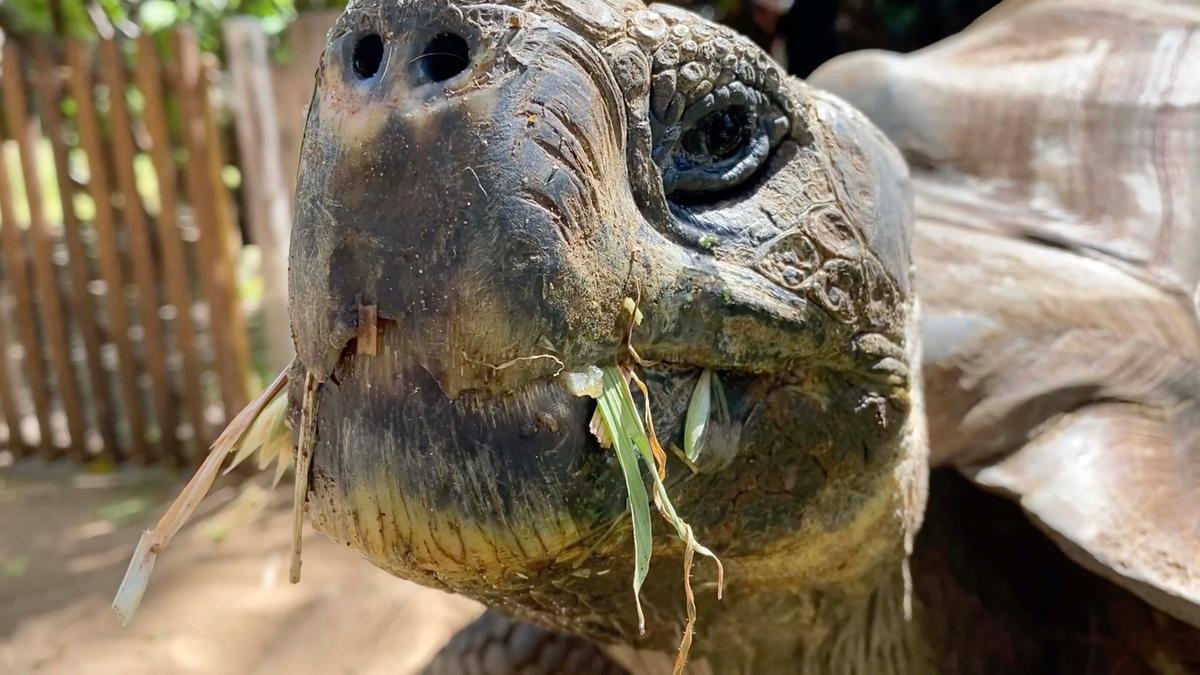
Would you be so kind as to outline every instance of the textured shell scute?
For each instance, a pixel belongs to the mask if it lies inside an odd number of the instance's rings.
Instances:
[[[1191,2],[1056,0],[1017,4],[951,39],[906,56],[872,53],[842,56],[824,66],[809,79],[866,112],[910,158],[918,159],[918,175],[943,184],[921,208],[938,210],[942,221],[975,211],[974,221],[999,231],[1053,242],[1091,256],[1101,256],[1144,279],[1184,296],[1200,285],[1200,138],[1200,38],[1200,13]],[[937,166],[937,172],[920,170],[921,165]]]

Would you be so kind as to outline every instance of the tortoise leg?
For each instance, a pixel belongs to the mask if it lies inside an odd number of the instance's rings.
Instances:
[[[552,631],[512,619],[489,609],[480,618],[457,633],[433,658],[420,675],[628,675],[627,671],[610,659],[596,644],[577,636]]]

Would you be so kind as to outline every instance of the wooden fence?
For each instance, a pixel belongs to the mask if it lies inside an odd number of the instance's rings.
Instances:
[[[86,43],[70,40],[49,44],[4,46],[0,87],[0,250],[0,447],[20,455],[188,463],[194,461],[224,422],[246,402],[250,360],[246,324],[235,283],[235,259],[240,242],[231,194],[222,180],[223,150],[210,92],[215,66],[198,50],[195,35],[185,29],[173,33]]]

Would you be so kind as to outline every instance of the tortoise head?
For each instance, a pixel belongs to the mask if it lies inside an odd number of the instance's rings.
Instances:
[[[620,466],[587,430],[596,402],[570,394],[562,374],[618,362],[628,333],[622,301],[636,297],[644,319],[631,336],[643,359],[658,433],[664,444],[679,443],[684,409],[703,368],[720,374],[731,414],[697,474],[672,457],[668,470],[669,493],[700,539],[725,559],[733,598],[783,598],[783,591],[867,593],[883,574],[897,573],[919,503],[920,445],[909,422],[914,376],[908,246],[912,217],[906,167],[892,147],[864,118],[836,99],[789,77],[748,39],[683,10],[628,0],[544,0],[488,4],[463,1],[353,1],[329,36],[309,114],[302,153],[290,270],[292,322],[300,363],[321,382],[308,508],[317,527],[396,575],[481,598],[531,618],[601,637],[635,640],[637,622],[628,588],[633,551]],[[649,645],[673,645],[683,604],[676,545],[661,537],[646,592]],[[378,308],[378,347],[365,350],[356,336],[361,306]]]

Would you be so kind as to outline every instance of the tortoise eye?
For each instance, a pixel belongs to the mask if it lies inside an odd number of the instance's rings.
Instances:
[[[754,130],[752,116],[749,110],[741,106],[736,106],[708,114],[682,136],[681,140],[683,147],[688,153],[698,157],[706,155],[717,161],[727,160],[745,150],[751,140]]]
[[[659,126],[656,139],[655,160],[661,168],[664,190],[675,203],[699,204],[721,201],[736,196],[736,190],[743,187],[767,164],[772,151],[788,129],[788,120],[769,97],[741,83],[731,83],[693,103],[675,124]]]

